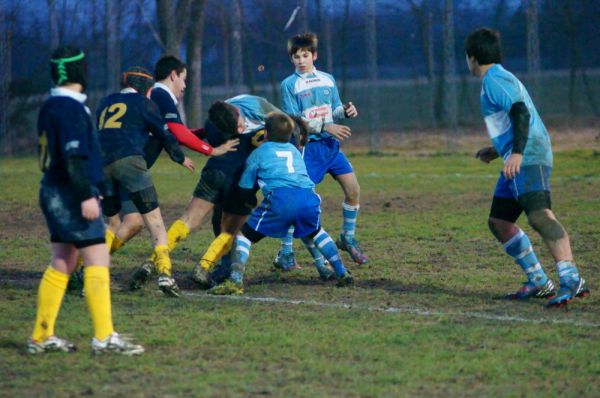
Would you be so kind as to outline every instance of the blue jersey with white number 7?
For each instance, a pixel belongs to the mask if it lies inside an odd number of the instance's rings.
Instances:
[[[282,143],[267,141],[253,152],[246,161],[246,166],[239,184],[240,188],[252,189],[257,183],[263,193],[263,197],[267,195],[275,189],[284,187],[291,188],[314,188],[314,184],[309,177],[306,168],[305,164],[300,153],[296,147],[290,143]]]

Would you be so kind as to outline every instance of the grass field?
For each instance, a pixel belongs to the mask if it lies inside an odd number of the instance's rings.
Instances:
[[[148,349],[144,356],[136,358],[109,356],[97,358],[90,355],[91,324],[83,299],[67,295],[57,322],[57,333],[79,344],[80,351],[72,355],[27,356],[22,349],[34,322],[37,285],[50,257],[46,229],[37,205],[38,173],[35,158],[0,158],[0,396],[91,396],[134,397],[187,396],[231,397],[270,396],[276,397],[523,396],[600,397],[600,295],[596,289],[600,252],[600,143],[594,139],[596,132],[571,133],[555,131],[556,152],[553,179],[553,208],[569,232],[576,258],[593,294],[560,310],[547,310],[541,300],[518,303],[502,300],[504,293],[517,288],[524,277],[487,230],[486,220],[499,164],[484,165],[471,156],[486,138],[462,139],[451,154],[445,153],[443,137],[385,136],[385,155],[369,157],[361,146],[347,147],[362,187],[358,235],[372,262],[366,267],[351,266],[357,282],[353,288],[340,288],[321,282],[312,268],[288,274],[273,273],[270,265],[279,243],[269,239],[254,246],[247,273],[246,295],[239,299],[211,297],[193,287],[186,275],[212,238],[209,226],[197,232],[172,254],[177,279],[186,294],[180,299],[167,299],[152,285],[138,294],[123,291],[124,281],[150,251],[149,234],[138,236],[113,257],[113,312],[117,330],[132,335]],[[162,158],[152,170],[168,225],[184,208],[198,177]],[[329,179],[318,188],[324,203],[323,224],[333,235],[339,233],[341,196],[338,186]],[[550,275],[557,281],[552,261],[536,233],[530,234],[538,255]],[[310,258],[296,241],[300,263],[308,264]],[[532,233],[523,218],[520,227]],[[195,155],[199,167],[204,161]]]

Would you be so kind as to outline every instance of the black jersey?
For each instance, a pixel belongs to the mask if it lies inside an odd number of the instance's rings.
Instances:
[[[155,139],[164,147],[175,162],[182,163],[184,159],[184,155],[175,139],[169,132],[156,104],[144,96],[135,92],[115,93],[104,98],[101,102],[97,112],[100,141],[105,166],[123,157],[135,155],[145,156],[145,148],[151,136]]]
[[[165,89],[156,86],[151,92],[151,100],[157,104],[160,113],[165,122],[183,123],[176,105],[171,96]],[[161,142],[155,137],[151,137],[145,148],[145,158],[147,163],[147,167],[150,168],[155,162],[159,156],[163,148]]]
[[[71,182],[66,166],[66,160],[71,157],[81,157],[85,159],[87,176],[92,184],[99,184],[103,179],[103,166],[97,136],[88,110],[83,103],[85,95],[65,89],[60,88],[52,90],[52,95],[44,103],[39,113],[38,122],[39,152],[40,169],[44,172],[42,184],[53,186],[67,185]]]

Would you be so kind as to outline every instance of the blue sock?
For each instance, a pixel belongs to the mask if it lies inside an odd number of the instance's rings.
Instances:
[[[228,279],[231,273],[231,263],[232,251],[230,251],[221,258],[221,259],[210,274],[212,279],[215,283],[219,284]]]
[[[316,245],[324,255],[330,263],[334,269],[336,276],[340,277],[346,273],[347,271],[342,262],[335,244],[328,233],[323,229],[321,228],[318,233],[314,236],[313,240]]]
[[[548,279],[539,262],[534,252],[530,241],[527,235],[523,231],[519,229],[516,235],[503,244],[505,250],[521,267],[527,276],[529,282],[533,283],[538,286],[546,283]]]
[[[294,240],[293,234],[295,229],[294,226],[291,226],[288,231],[286,236],[283,238],[281,238],[281,246],[280,253],[283,254],[288,254],[293,253],[293,238]]]
[[[563,261],[556,262],[556,269],[559,276],[560,285],[570,284],[574,282],[579,282],[579,274],[574,261]]]
[[[230,280],[236,283],[243,283],[243,278],[244,270],[250,254],[251,243],[243,234],[237,234],[235,242],[235,248],[231,260],[231,271]]]
[[[352,242],[354,239],[356,226],[356,222],[358,214],[359,209],[359,205],[352,206],[344,202],[342,204],[343,221],[342,232],[348,242]]]
[[[304,244],[306,248],[310,253],[313,258],[314,263],[315,267],[319,268],[323,267],[325,263],[325,259],[323,255],[320,250],[316,247],[314,241],[311,239],[301,239]]]

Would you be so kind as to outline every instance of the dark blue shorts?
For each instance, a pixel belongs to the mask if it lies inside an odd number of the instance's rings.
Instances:
[[[495,190],[494,196],[502,198],[511,198],[516,199],[525,194],[533,192],[550,192],[550,179],[552,168],[540,165],[534,165],[530,166],[522,166],[518,175],[513,179],[507,179],[501,171]]]
[[[307,169],[310,178],[315,184],[319,184],[324,178],[327,173],[331,174],[334,177],[341,175],[352,173],[353,169],[351,164],[345,155],[340,149],[340,145],[339,141],[332,137],[328,137],[323,139],[309,142],[304,148],[302,153]]]
[[[101,217],[91,221],[84,219],[81,214],[81,202],[74,199],[74,191],[68,186],[54,186],[42,185],[39,194],[39,200],[41,208],[47,223],[50,234],[50,240],[54,243],[70,243],[79,248],[101,243],[105,243],[105,227]]]
[[[285,237],[290,226],[295,226],[294,238],[303,238],[317,231],[320,227],[320,198],[312,189],[302,188],[277,188],[265,197],[261,204],[252,213],[247,223],[254,230],[266,236],[274,238]]]

